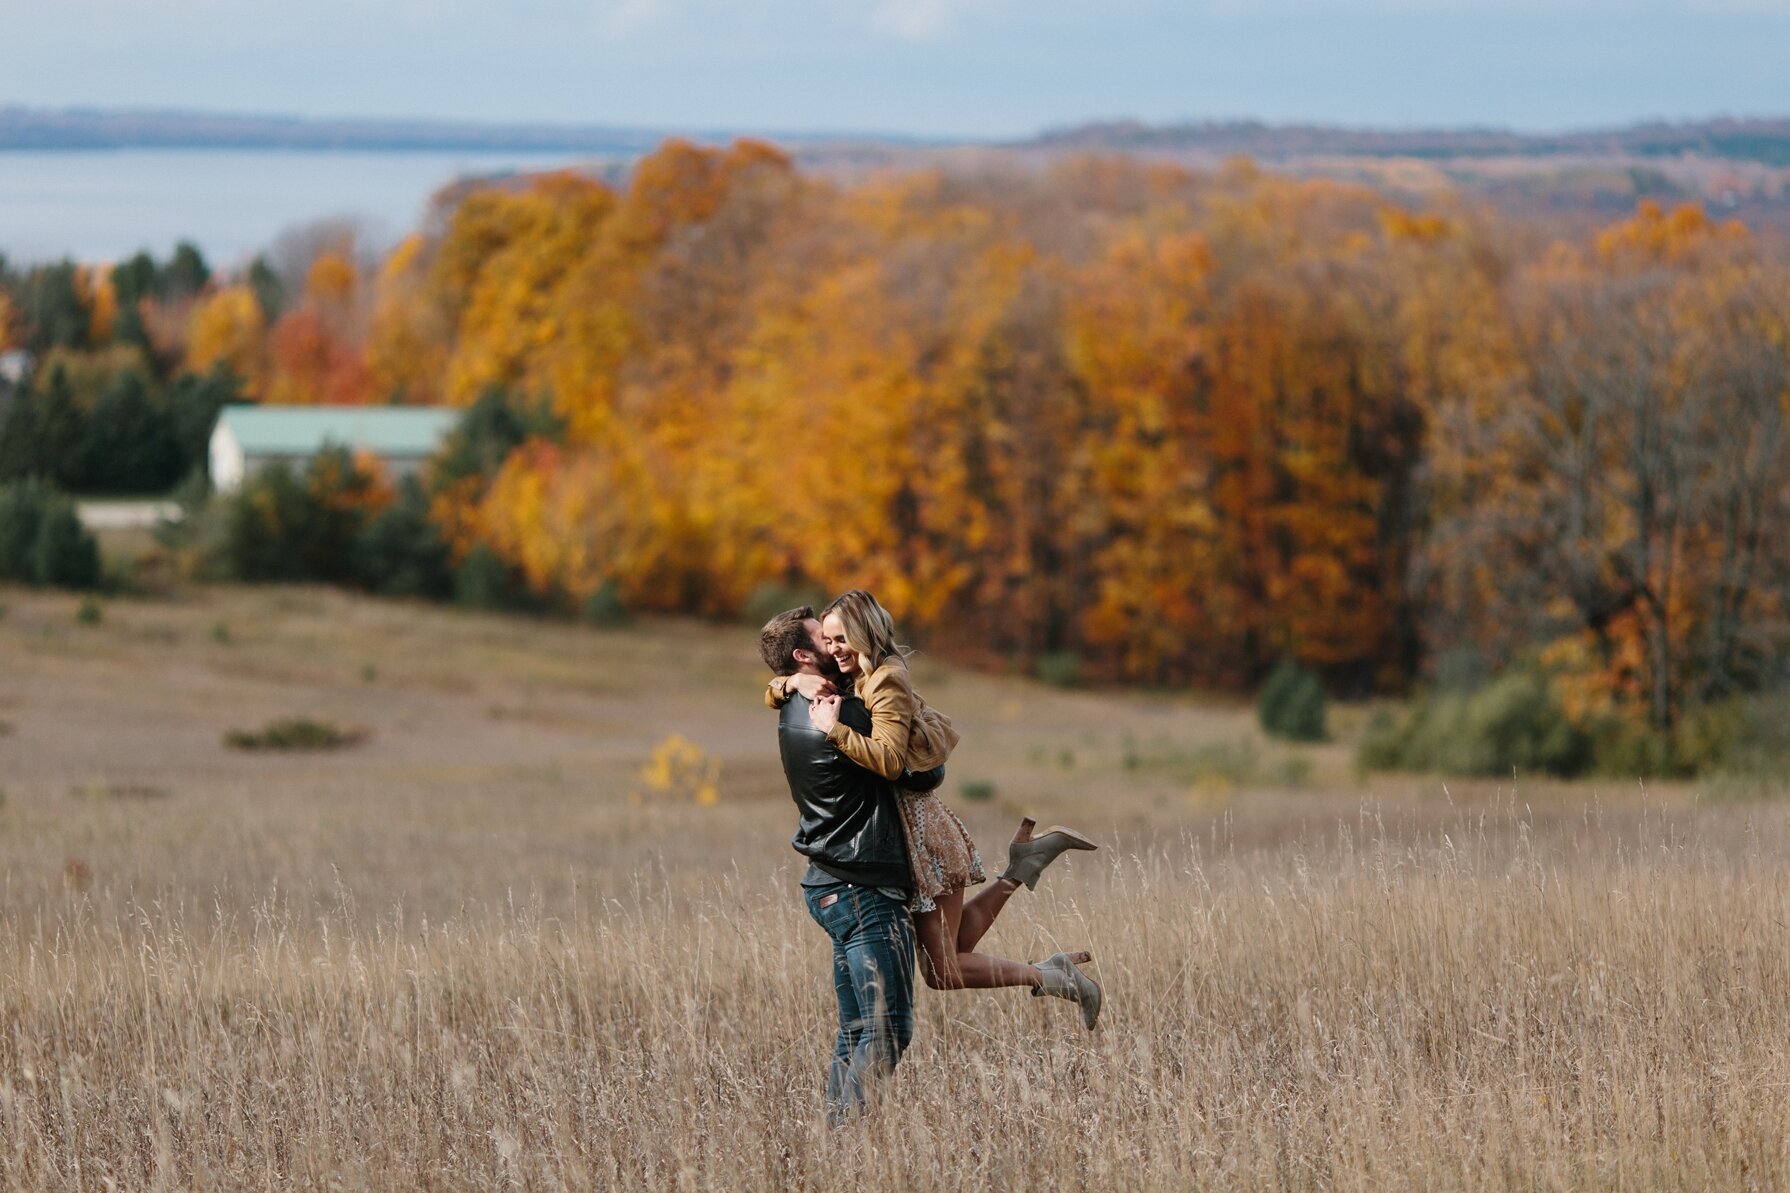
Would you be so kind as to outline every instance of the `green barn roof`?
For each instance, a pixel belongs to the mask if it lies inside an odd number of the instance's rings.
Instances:
[[[245,455],[301,456],[314,454],[327,445],[338,445],[383,456],[421,457],[433,454],[464,412],[458,409],[438,407],[361,407],[357,406],[271,407],[227,406],[219,417],[219,425],[228,427]]]

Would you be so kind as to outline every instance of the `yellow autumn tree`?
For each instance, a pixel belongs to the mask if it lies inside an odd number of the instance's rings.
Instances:
[[[264,313],[252,290],[244,285],[231,285],[216,289],[199,300],[191,315],[187,339],[186,367],[193,372],[206,373],[221,365],[227,368],[240,382],[244,396],[254,400],[262,395],[268,364],[267,328]]]

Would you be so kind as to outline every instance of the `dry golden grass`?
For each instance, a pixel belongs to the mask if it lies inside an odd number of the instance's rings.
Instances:
[[[790,820],[748,632],[672,623],[605,633],[360,600],[318,590],[202,591],[168,603],[113,602],[99,626],[77,625],[74,599],[6,590],[0,632],[0,965],[0,1188],[1701,1188],[1790,1185],[1790,882],[1783,863],[1790,822],[1778,803],[1706,805],[1692,791],[1354,781],[1342,745],[1315,751],[1303,785],[1268,788],[1197,761],[1254,738],[1246,712],[1220,703],[1074,694],[932,668],[921,686],[969,730],[953,774],[995,784],[997,800],[962,808],[990,854],[1021,807],[1085,825],[1109,843],[1017,895],[987,944],[1011,956],[1090,946],[1109,1002],[1099,1031],[1085,1034],[1071,1006],[1021,993],[920,994],[920,1033],[876,1117],[836,1132],[821,1125],[818,1095],[832,1032],[825,941],[797,904]],[[637,769],[675,731],[721,760],[720,804],[633,801]],[[323,755],[242,755],[221,746],[223,731],[302,714],[368,728],[364,745]],[[1258,742],[1260,773],[1296,773]]]

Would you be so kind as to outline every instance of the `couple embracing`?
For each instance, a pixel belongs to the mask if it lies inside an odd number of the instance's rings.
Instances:
[[[1096,848],[1085,836],[1058,826],[1034,837],[1032,820],[1023,820],[1009,848],[1009,864],[988,888],[965,901],[966,887],[985,881],[980,855],[963,824],[938,795],[946,759],[958,740],[949,718],[926,705],[915,691],[889,615],[869,593],[856,589],[835,599],[818,617],[809,606],[788,611],[768,621],[760,635],[761,656],[774,673],[765,701],[780,710],[779,743],[785,774],[801,817],[793,847],[810,861],[801,883],[809,912],[833,941],[832,973],[840,1025],[825,1092],[829,1120],[837,1123],[866,1109],[869,1086],[892,1070],[913,1034],[913,978],[916,947],[926,984],[941,991],[1022,987],[1077,1003],[1090,1030],[1100,1013],[1101,988],[1076,967],[1090,959],[1086,952],[1058,953],[1034,965],[979,953],[976,946],[1020,884],[1034,888],[1044,868],[1065,850]]]

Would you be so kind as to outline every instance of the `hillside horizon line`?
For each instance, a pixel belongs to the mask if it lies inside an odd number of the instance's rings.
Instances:
[[[1684,121],[1652,120],[1567,132],[1527,132],[1487,125],[1399,127],[1235,118],[1159,123],[1116,118],[1045,128],[1026,138],[948,137],[882,132],[531,122],[493,122],[371,117],[313,117],[174,109],[79,106],[52,108],[0,104],[0,151],[146,149],[553,152],[638,156],[673,136],[709,143],[751,136],[803,147],[858,145],[905,149],[967,147],[1065,152],[1195,152],[1280,157],[1330,155],[1427,158],[1535,156],[1705,157],[1790,167],[1790,117],[1714,117]]]

